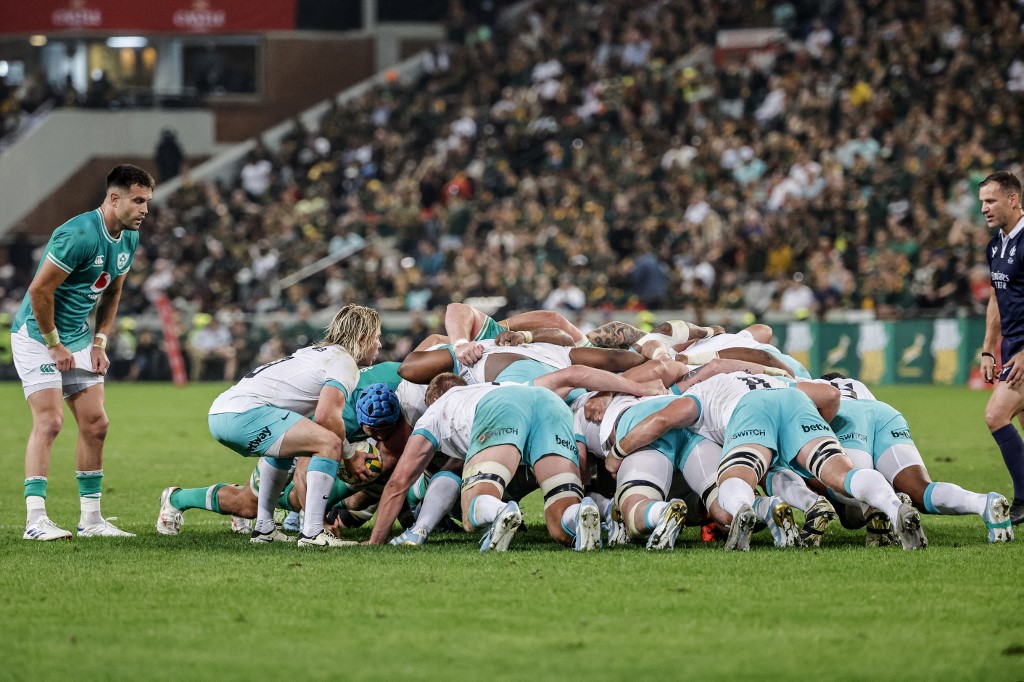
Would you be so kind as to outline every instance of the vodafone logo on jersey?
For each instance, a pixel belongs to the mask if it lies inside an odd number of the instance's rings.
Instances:
[[[98,276],[96,280],[91,286],[92,293],[102,293],[109,285],[111,281],[111,277],[110,273],[104,271]]]
[[[192,9],[178,9],[172,16],[172,22],[176,28],[189,31],[200,32],[222,29],[226,23],[226,12],[221,9],[211,9],[208,0],[196,0],[192,5]]]
[[[93,28],[100,27],[104,21],[101,9],[86,7],[85,0],[71,0],[68,7],[55,9],[51,15],[52,26],[63,28]]]

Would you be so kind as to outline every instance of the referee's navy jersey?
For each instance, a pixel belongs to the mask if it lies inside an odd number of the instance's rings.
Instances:
[[[996,297],[1001,320],[1001,330],[1003,338],[1001,347],[1002,359],[1004,363],[1024,346],[1024,219],[1023,217],[1006,237],[1001,230],[989,242],[986,253],[990,269],[992,286]]]

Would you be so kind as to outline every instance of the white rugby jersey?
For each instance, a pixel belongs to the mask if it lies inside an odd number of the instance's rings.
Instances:
[[[399,384],[395,392],[398,398],[404,419],[409,425],[414,426],[427,409],[425,401],[425,396],[428,386],[426,385],[412,383],[403,379]]]
[[[572,364],[569,354],[573,347],[544,343],[533,343],[516,346],[497,346],[493,339],[479,342],[483,347],[483,354],[481,358],[473,367],[465,368],[472,376],[470,383],[485,383],[485,367],[490,356],[501,354],[516,354],[542,363],[560,369],[568,367]]]
[[[574,416],[574,431],[577,435],[582,437],[588,451],[601,459],[605,459],[607,452],[600,437],[601,423],[587,420],[584,411],[584,406],[597,392],[588,392],[575,399],[570,407]]]
[[[697,340],[681,352],[685,353],[689,352],[717,352],[727,348],[750,348],[757,349],[761,348],[765,345],[755,340],[746,329],[736,334],[726,333],[716,335],[709,338]]]
[[[815,383],[822,383],[831,385],[840,390],[842,400],[854,399],[867,400],[876,400],[871,391],[861,382],[857,380],[848,378],[842,379],[833,379],[831,380],[819,379],[811,380]]]
[[[700,406],[700,414],[696,422],[688,428],[700,435],[720,445],[724,444],[724,436],[729,419],[741,398],[752,390],[787,387],[792,383],[772,376],[742,372],[717,375],[696,384],[686,391],[683,395],[697,400]]]
[[[307,416],[313,416],[322,388],[326,385],[332,385],[342,390],[347,399],[355,389],[359,379],[359,369],[355,361],[348,352],[339,346],[310,346],[299,349],[294,353],[254,369],[235,385],[217,397],[208,414],[239,413],[258,407],[275,406]]]
[[[448,456],[464,459],[468,450],[475,411],[480,401],[488,394],[506,384],[486,383],[451,388],[426,409],[417,422],[413,435],[424,435],[434,444],[435,450],[443,452]]]

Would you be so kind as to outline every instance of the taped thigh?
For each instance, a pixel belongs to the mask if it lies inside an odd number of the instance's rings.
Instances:
[[[821,471],[824,465],[832,458],[838,456],[847,456],[839,442],[833,438],[827,438],[818,444],[808,458],[806,468],[809,473],[816,479],[820,480]]]
[[[464,468],[461,489],[464,493],[480,483],[488,483],[498,488],[498,498],[502,496],[506,487],[512,479],[513,473],[502,464],[492,461],[479,461],[471,460]]]
[[[672,481],[673,469],[672,464],[662,453],[652,449],[643,449],[633,453],[624,459],[617,475],[618,484],[614,498],[620,507],[626,498],[633,495],[640,495],[649,500],[658,501],[665,500]]]
[[[718,481],[730,469],[738,467],[749,469],[754,473],[756,481],[760,481],[766,472],[766,464],[762,455],[759,451],[749,446],[740,445],[736,447],[723,457],[718,467]]]
[[[578,502],[582,500],[584,490],[581,479],[577,473],[566,472],[553,475],[539,482],[544,498],[544,506],[545,510],[557,501],[564,499],[571,499]]]

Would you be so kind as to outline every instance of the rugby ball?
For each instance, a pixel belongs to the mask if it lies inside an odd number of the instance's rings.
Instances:
[[[383,469],[383,463],[379,451],[376,446],[368,441],[362,441],[357,443],[353,446],[356,452],[356,459],[361,460],[366,468],[371,474],[371,481],[376,479],[381,473]],[[359,481],[349,475],[347,468],[343,462],[339,468],[338,477],[342,479],[345,483],[352,485],[360,485]]]

